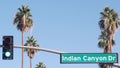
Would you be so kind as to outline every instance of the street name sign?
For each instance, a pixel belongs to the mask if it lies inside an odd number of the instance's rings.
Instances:
[[[64,64],[69,63],[118,63],[118,54],[116,53],[61,53],[60,56],[60,63]]]

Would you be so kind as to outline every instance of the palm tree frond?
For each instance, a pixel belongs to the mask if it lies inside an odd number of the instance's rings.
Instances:
[[[115,40],[112,40],[112,44],[113,46],[117,44],[116,43]]]
[[[46,66],[43,62],[39,62],[39,64],[37,64],[35,68],[46,68]]]
[[[17,12],[13,22],[13,24],[16,24],[17,25],[17,29],[20,29],[21,31],[27,31],[28,29],[31,29],[33,27],[33,20],[30,17],[32,17],[32,15],[31,16],[30,9],[28,8],[28,6],[22,6],[22,8],[18,8],[19,12]],[[26,21],[23,23],[23,19]],[[22,17],[25,16],[25,18]],[[21,26],[23,26],[21,27]],[[23,23],[23,24],[22,23]],[[22,24],[22,25],[21,24]]]
[[[99,26],[101,30],[104,30],[105,26],[104,25],[104,20],[100,20],[99,22]]]
[[[38,45],[36,40],[35,40],[33,36],[29,36],[31,37],[28,37],[28,39],[24,46],[37,47],[39,47],[39,45]],[[33,58],[35,53],[39,52],[37,51],[39,50],[29,49],[24,50],[28,52],[28,56],[31,58]]]

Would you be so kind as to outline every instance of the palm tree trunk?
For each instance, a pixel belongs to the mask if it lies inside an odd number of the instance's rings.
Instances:
[[[110,38],[110,42],[108,46],[107,53],[112,53],[112,35]],[[111,68],[113,67],[109,64],[106,64],[106,68]]]
[[[22,48],[22,68],[24,68],[24,48]],[[24,29],[22,27],[22,46],[24,46]],[[25,24],[25,14],[23,17],[23,27]]]
[[[108,45],[107,48],[107,53],[111,53],[111,47],[110,49],[111,45]],[[104,67],[102,68],[110,68],[111,67],[110,64],[104,64]]]
[[[104,62],[100,68],[110,68],[110,65],[108,64],[104,64]],[[108,46],[104,48],[104,53],[109,53],[109,46]]]
[[[22,48],[22,68],[24,68],[24,48]],[[24,46],[24,31],[22,31],[22,46]]]
[[[32,58],[30,58],[30,68],[32,68]]]

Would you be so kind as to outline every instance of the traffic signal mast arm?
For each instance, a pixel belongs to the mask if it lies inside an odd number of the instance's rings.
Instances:
[[[12,46],[15,48],[25,48],[32,49],[36,49],[42,51],[48,52],[56,54],[67,53],[65,52],[64,52],[53,50],[45,48],[34,47],[24,46]],[[120,67],[120,64],[116,63],[115,62],[112,66],[116,67]],[[1,44],[0,47],[3,47]]]
[[[42,51],[49,52],[57,54],[65,53],[67,52],[64,52],[53,50],[45,48],[34,47],[26,46],[14,46],[14,48],[25,48],[32,49],[36,49]]]
[[[120,66],[120,64],[116,63],[113,64],[114,67],[118,67],[119,68]]]
[[[14,46],[14,48],[23,48],[36,49],[42,51],[54,53],[57,54],[66,53],[68,52],[64,52],[53,50],[45,48],[34,47],[24,46]],[[116,67],[120,67],[120,64],[116,63],[115,62],[112,66]]]
[[[26,46],[20,46],[16,45],[18,46],[12,46],[15,48],[23,48],[32,49],[36,49],[42,51],[49,52],[57,54],[65,53],[67,52],[64,52],[53,50],[45,48],[34,47]],[[0,47],[3,47],[1,44]]]

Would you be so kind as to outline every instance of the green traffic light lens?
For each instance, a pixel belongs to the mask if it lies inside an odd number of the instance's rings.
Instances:
[[[8,57],[10,57],[11,53],[7,51],[6,53],[5,51],[5,56]]]

